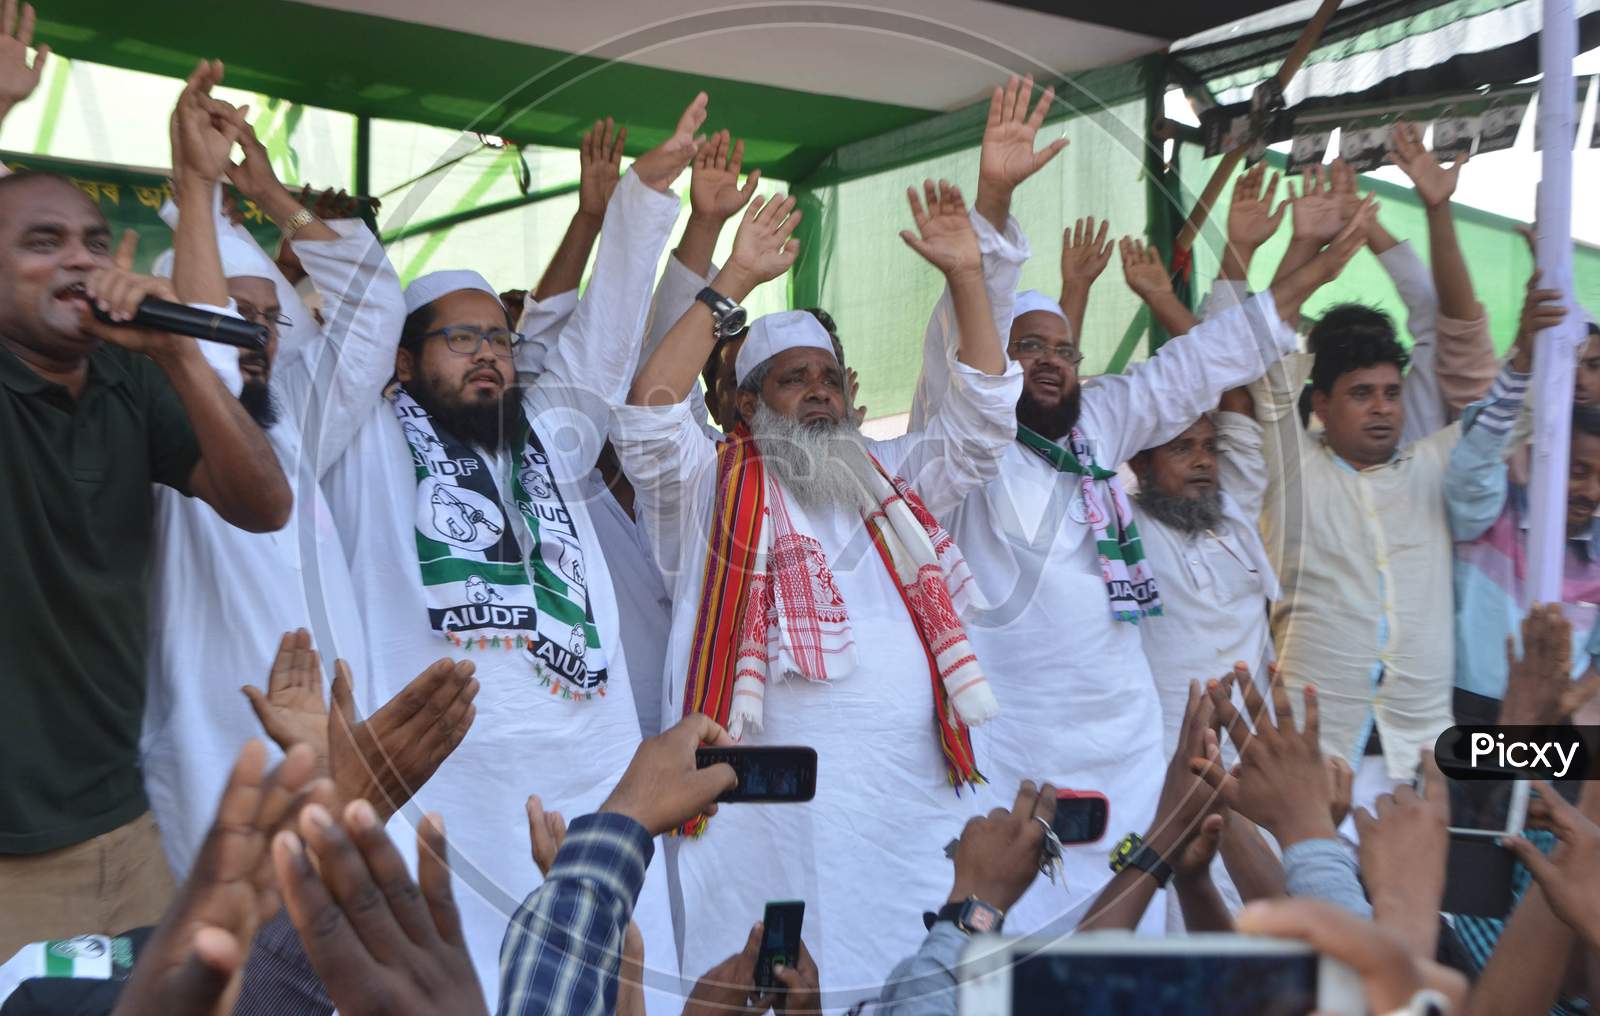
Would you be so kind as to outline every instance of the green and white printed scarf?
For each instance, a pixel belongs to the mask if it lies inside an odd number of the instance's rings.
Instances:
[[[416,474],[416,538],[430,626],[455,646],[474,651],[522,652],[542,685],[564,698],[584,700],[606,693],[606,664],[587,591],[583,549],[540,442],[524,418],[508,475],[499,478],[477,450],[436,425],[427,412],[402,388],[397,388],[391,402],[411,450]],[[509,483],[521,518],[508,524],[500,491]],[[525,525],[531,551],[525,558],[512,525]]]
[[[1085,520],[1093,529],[1103,578],[1107,587],[1114,619],[1136,623],[1141,617],[1162,615],[1162,603],[1129,504],[1117,473],[1094,464],[1085,435],[1075,426],[1069,434],[1066,448],[1019,424],[1018,442],[1042,457],[1058,471],[1078,475]],[[1099,489],[1103,482],[1113,510],[1108,511]]]

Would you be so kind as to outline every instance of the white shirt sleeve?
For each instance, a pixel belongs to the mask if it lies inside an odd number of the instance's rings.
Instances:
[[[325,221],[339,236],[331,241],[297,240],[292,245],[323,301],[323,326],[320,347],[306,349],[290,365],[283,390],[301,426],[304,454],[313,454],[319,478],[341,457],[373,409],[394,372],[395,355],[405,315],[400,281],[377,236],[359,219]]]
[[[1423,263],[1408,239],[1378,255],[1378,261],[1389,275],[1407,310],[1406,328],[1412,339],[1411,364],[1403,380],[1402,401],[1405,416],[1402,431],[1402,443],[1408,443],[1433,433],[1443,427],[1447,421],[1443,397],[1436,372],[1438,301],[1430,270]]]
[[[1221,489],[1232,497],[1246,517],[1253,520],[1258,518],[1263,507],[1267,483],[1266,466],[1262,451],[1263,433],[1261,425],[1250,417],[1235,413],[1218,411],[1213,417],[1218,446],[1218,470]]]
[[[543,301],[535,300],[530,292],[524,302],[522,314],[516,329],[522,339],[517,351],[515,365],[519,382],[525,385],[531,384],[544,369],[544,364],[559,335],[578,305],[578,291],[573,290],[557,294]]]
[[[241,350],[228,344],[209,341],[198,341],[198,345],[203,357],[232,396],[237,398],[243,389],[243,377],[238,364],[238,360]],[[190,304],[193,308],[243,320],[231,298],[225,306]]]
[[[1198,318],[1204,320],[1242,303],[1251,296],[1247,282],[1240,280],[1218,278],[1214,282],[1212,289],[1201,306]]]
[[[1015,217],[1008,218],[1004,234],[998,233],[983,215],[972,210],[970,217],[976,231],[982,256],[984,278],[1003,357],[1008,344],[1013,305],[1022,266],[1031,255],[1031,248]],[[934,309],[925,333],[922,368],[911,407],[908,429],[913,432],[923,430],[940,409],[954,382],[950,370],[958,337],[952,297],[947,286]]]
[[[1002,457],[1016,435],[1016,403],[1022,391],[1023,379],[1020,365],[1010,361],[1004,374],[990,375],[958,361],[952,348],[947,351],[946,371],[949,381],[941,410],[920,429],[889,441],[872,443],[872,451],[887,470],[903,478],[916,490],[935,517],[956,509],[970,492],[998,477]]]
[[[711,285],[711,278],[701,276],[683,264],[675,254],[669,254],[654,296],[639,362],[641,366],[655,353],[678,320],[694,305],[701,290]],[[698,375],[688,401],[696,418],[704,424],[708,421],[704,382]],[[718,266],[713,262],[710,273],[712,278],[718,273]]]
[[[607,207],[593,271],[583,297],[547,357],[542,374],[527,391],[525,406],[548,451],[568,461],[561,478],[574,483],[588,477],[609,429],[611,407],[623,403],[636,369],[657,265],[681,206],[676,193],[652,191],[630,170],[623,178]]]
[[[1216,406],[1223,392],[1253,382],[1273,363],[1296,347],[1297,333],[1281,320],[1270,290],[1198,324],[1191,332],[1168,341],[1155,355],[1118,375],[1104,375],[1082,390],[1084,430],[1096,443],[1095,460],[1107,466],[1119,464],[1139,451],[1171,440]]]
[[[611,440],[635,494],[635,519],[645,532],[652,554],[669,587],[683,565],[694,567],[704,553],[708,522],[703,502],[716,461],[717,442],[706,434],[696,418],[693,397],[670,406],[617,405],[612,411]]]

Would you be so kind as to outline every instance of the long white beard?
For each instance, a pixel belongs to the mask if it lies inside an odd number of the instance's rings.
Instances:
[[[799,505],[806,510],[832,509],[855,513],[869,513],[879,507],[863,479],[873,469],[862,434],[850,416],[835,424],[805,424],[776,412],[760,400],[749,426],[763,461]]]

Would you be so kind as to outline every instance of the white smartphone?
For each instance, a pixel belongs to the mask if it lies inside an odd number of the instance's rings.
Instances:
[[[1455,835],[1469,838],[1486,839],[1520,835],[1524,828],[1532,785],[1525,780],[1507,779],[1503,780],[1447,780],[1450,802],[1449,831]],[[1418,793],[1422,792],[1420,775],[1415,784]]]
[[[981,935],[968,944],[963,954],[957,1012],[962,1016],[1165,1016],[1306,1016],[1314,1012],[1331,1016],[1364,1016],[1366,1009],[1360,979],[1347,965],[1320,955],[1304,943],[1251,936],[1214,933],[1162,938],[1119,932],[1085,932],[1064,938],[1009,938]]]

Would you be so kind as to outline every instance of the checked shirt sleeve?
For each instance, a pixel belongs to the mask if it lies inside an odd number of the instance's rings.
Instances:
[[[501,1014],[516,1016],[561,1013],[571,1016],[604,1016],[615,1010],[624,934],[640,892],[654,845],[647,831],[634,820],[617,814],[601,813],[576,818],[544,882],[532,892],[511,919],[501,950]]]

